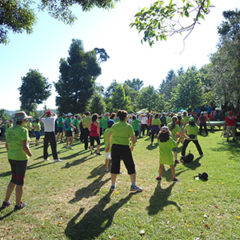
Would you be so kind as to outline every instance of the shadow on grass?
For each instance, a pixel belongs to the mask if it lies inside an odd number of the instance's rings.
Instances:
[[[100,175],[100,176],[86,187],[80,189],[75,192],[75,198],[74,198],[68,202],[70,203],[74,203],[80,201],[84,198],[88,198],[97,195],[97,194],[100,190],[102,186],[106,184],[111,178],[110,177],[105,180],[102,180],[103,176],[104,175]]]
[[[80,208],[79,212],[69,221],[65,230],[66,236],[70,239],[77,240],[82,239],[86,240],[95,239],[108,228],[112,225],[113,219],[116,212],[125,204],[130,200],[132,196],[137,193],[132,193],[128,194],[125,198],[122,198],[119,202],[115,203],[106,209],[106,205],[110,202],[111,198],[110,198],[112,193],[110,190],[103,198],[99,200],[98,204],[91,209],[79,220],[78,219],[84,211],[84,208]]]
[[[163,210],[165,206],[171,205],[175,206],[178,210],[179,211],[181,211],[181,209],[176,202],[167,199],[170,197],[172,189],[175,184],[176,183],[173,183],[168,187],[165,189],[162,188],[160,182],[158,182],[153,195],[151,197],[149,201],[150,205],[146,208],[148,212],[149,215],[154,215]]]
[[[188,163],[183,163],[184,166],[193,170],[194,170],[201,166],[200,159],[202,158],[200,155],[199,157],[193,160],[192,162]]]
[[[0,221],[1,221],[8,217],[14,213],[14,210],[12,210],[6,214],[5,215],[0,217]],[[5,208],[0,208],[0,213],[3,209]]]
[[[1,177],[6,177],[11,175],[11,171],[6,171],[8,172],[1,173],[0,176]]]
[[[49,165],[54,164],[54,162],[50,162],[42,161],[40,162],[38,162],[28,166],[27,167],[28,170],[37,168],[42,167]]]
[[[86,161],[95,157],[97,156],[95,155],[96,156],[92,155],[90,158],[90,156],[86,156],[82,158],[75,160],[72,162],[71,163],[67,162],[64,167],[61,168],[70,168],[70,167],[78,165]],[[67,156],[69,157],[61,158],[63,159],[67,159],[72,157]],[[74,153],[73,155],[75,155]]]
[[[164,166],[162,176],[167,179],[165,180],[168,182],[172,182],[173,180],[171,171],[170,166],[166,172],[165,168]],[[177,178],[181,173],[182,173],[189,170],[185,169],[180,171],[176,171],[176,170],[175,168],[176,173],[175,174]]]
[[[105,173],[104,174],[105,166],[106,165],[102,164],[100,165],[95,168],[90,172],[90,176],[86,177],[89,179],[94,178],[99,175],[102,175],[102,177]]]
[[[158,147],[158,143],[152,144],[151,143],[146,147],[148,150],[152,150],[157,148]]]

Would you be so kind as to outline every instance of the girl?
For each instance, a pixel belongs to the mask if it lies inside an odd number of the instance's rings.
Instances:
[[[98,121],[97,122],[98,118],[98,116],[96,113],[92,115],[92,122],[89,126],[90,143],[90,147],[91,155],[93,154],[94,142],[95,140],[97,143],[97,153],[95,154],[100,155],[101,155],[100,150],[100,125]]]
[[[174,165],[172,149],[176,148],[177,145],[175,141],[170,137],[171,135],[171,134],[167,126],[163,126],[160,131],[158,135],[159,143],[160,161],[159,171],[159,175],[156,179],[156,180],[161,181],[162,179],[162,173],[164,165],[165,164],[169,165],[170,166],[173,179],[173,182],[177,182],[178,180],[176,177],[175,173],[175,169]]]

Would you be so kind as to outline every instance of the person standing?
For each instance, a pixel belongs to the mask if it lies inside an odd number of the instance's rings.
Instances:
[[[87,112],[86,115],[86,117],[82,119],[83,131],[83,136],[85,148],[86,151],[88,149],[88,145],[89,131],[89,125],[90,125],[92,121],[91,122],[91,117],[90,112]]]
[[[62,161],[62,160],[58,158],[57,150],[57,146],[55,132],[55,122],[57,117],[56,114],[49,110],[47,111],[46,111],[40,119],[43,122],[44,126],[44,147],[43,151],[44,157],[44,161],[49,161],[48,156],[48,146],[50,142],[53,158],[54,158],[54,162],[58,162]]]
[[[32,155],[28,143],[29,139],[28,132],[27,128],[25,127],[30,116],[27,116],[25,112],[21,111],[16,113],[14,118],[17,124],[13,127],[8,129],[6,133],[6,146],[8,153],[8,158],[11,168],[12,177],[7,189],[5,200],[3,201],[1,209],[3,209],[11,205],[10,198],[15,188],[16,188],[16,204],[14,208],[14,211],[20,210],[26,206],[26,204],[22,202],[23,191],[24,181],[27,165],[28,160]]]
[[[227,116],[225,118],[226,129],[227,135],[227,142],[229,142],[229,137],[231,132],[233,139],[233,141],[235,141],[236,125],[236,118],[232,113],[232,111],[229,111]]]
[[[60,143],[63,143],[63,139],[64,125],[64,120],[65,122],[64,118],[64,114],[61,114],[57,120],[57,142],[58,142],[60,138]]]
[[[100,125],[98,121],[96,120],[98,120],[98,116],[97,114],[93,114],[92,117],[92,122],[89,126],[90,143],[90,147],[91,155],[93,154],[94,145],[94,141],[98,142],[97,143],[97,153],[95,154],[100,155],[101,155],[100,150]]]
[[[72,113],[68,113],[67,116],[67,118],[65,122],[66,127],[65,132],[66,130],[66,135],[67,139],[66,144],[66,148],[72,149],[70,148],[72,148],[73,136],[72,131],[73,133],[73,128],[75,129],[74,125],[73,127]]]
[[[40,121],[39,119],[36,119],[34,123],[33,121],[33,126],[35,134],[35,146],[38,146],[39,145],[40,135],[41,128]]]
[[[151,144],[153,144],[154,138],[155,133],[157,135],[158,135],[160,128],[161,122],[159,118],[159,116],[160,115],[156,114],[152,121],[151,134]]]
[[[207,122],[208,118],[205,114],[204,116],[204,112],[201,112],[201,113],[198,119],[200,126],[199,133],[201,136],[202,132],[203,127],[207,136],[208,135],[207,126]]]
[[[128,113],[124,110],[119,110],[117,113],[117,117],[119,117],[120,122],[114,124],[109,131],[108,138],[108,144],[104,152],[108,152],[112,143],[111,155],[112,159],[111,174],[111,178],[112,184],[110,190],[113,191],[115,190],[115,185],[117,176],[120,172],[120,161],[123,160],[128,172],[130,176],[131,184],[130,191],[136,192],[140,192],[144,190],[136,185],[136,175],[135,164],[133,160],[132,153],[136,139],[133,129],[131,125],[127,123],[127,117]],[[131,137],[131,145],[129,148],[129,141]]]
[[[142,134],[140,135],[145,136],[145,129],[146,131],[148,127],[147,123],[148,119],[146,115],[147,114],[143,114],[143,116],[141,118],[141,132]]]

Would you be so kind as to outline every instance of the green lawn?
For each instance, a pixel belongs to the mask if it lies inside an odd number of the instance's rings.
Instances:
[[[0,212],[0,239],[94,239],[100,239],[104,240],[111,239],[120,240],[147,239],[195,239],[240,239],[240,154],[239,143],[227,143],[225,138],[221,137],[221,132],[217,131],[206,137],[198,137],[204,153],[204,158],[199,158],[194,145],[190,143],[188,148],[195,156],[195,161],[189,165],[178,164],[175,169],[180,182],[172,183],[170,168],[166,165],[161,185],[155,179],[158,173],[159,157],[157,145],[149,146],[150,141],[148,137],[142,138],[138,141],[133,153],[137,171],[137,184],[145,189],[142,193],[134,194],[129,193],[130,184],[129,177],[122,163],[122,173],[118,178],[115,192],[109,192],[110,184],[110,174],[103,174],[104,168],[104,145],[101,146],[102,156],[94,155],[90,156],[90,152],[83,150],[83,144],[75,143],[72,150],[67,150],[62,143],[57,145],[60,158],[65,161],[56,163],[42,161],[42,140],[40,146],[31,146],[33,156],[29,161],[25,184],[24,200],[27,204],[26,208],[17,212],[12,212],[14,205],[14,195],[12,199],[12,206]],[[7,158],[7,154],[3,144],[0,144],[0,199],[3,200],[7,185],[10,179],[10,170]],[[194,176],[202,172],[207,172],[209,176],[209,181],[194,180]]]

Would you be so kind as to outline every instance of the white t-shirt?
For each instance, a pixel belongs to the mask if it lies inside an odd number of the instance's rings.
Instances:
[[[50,116],[52,117],[42,118],[41,121],[43,122],[44,126],[44,132],[55,132],[55,123],[57,116]]]
[[[148,118],[145,116],[143,116],[141,120],[141,124],[147,124],[147,122]]]

